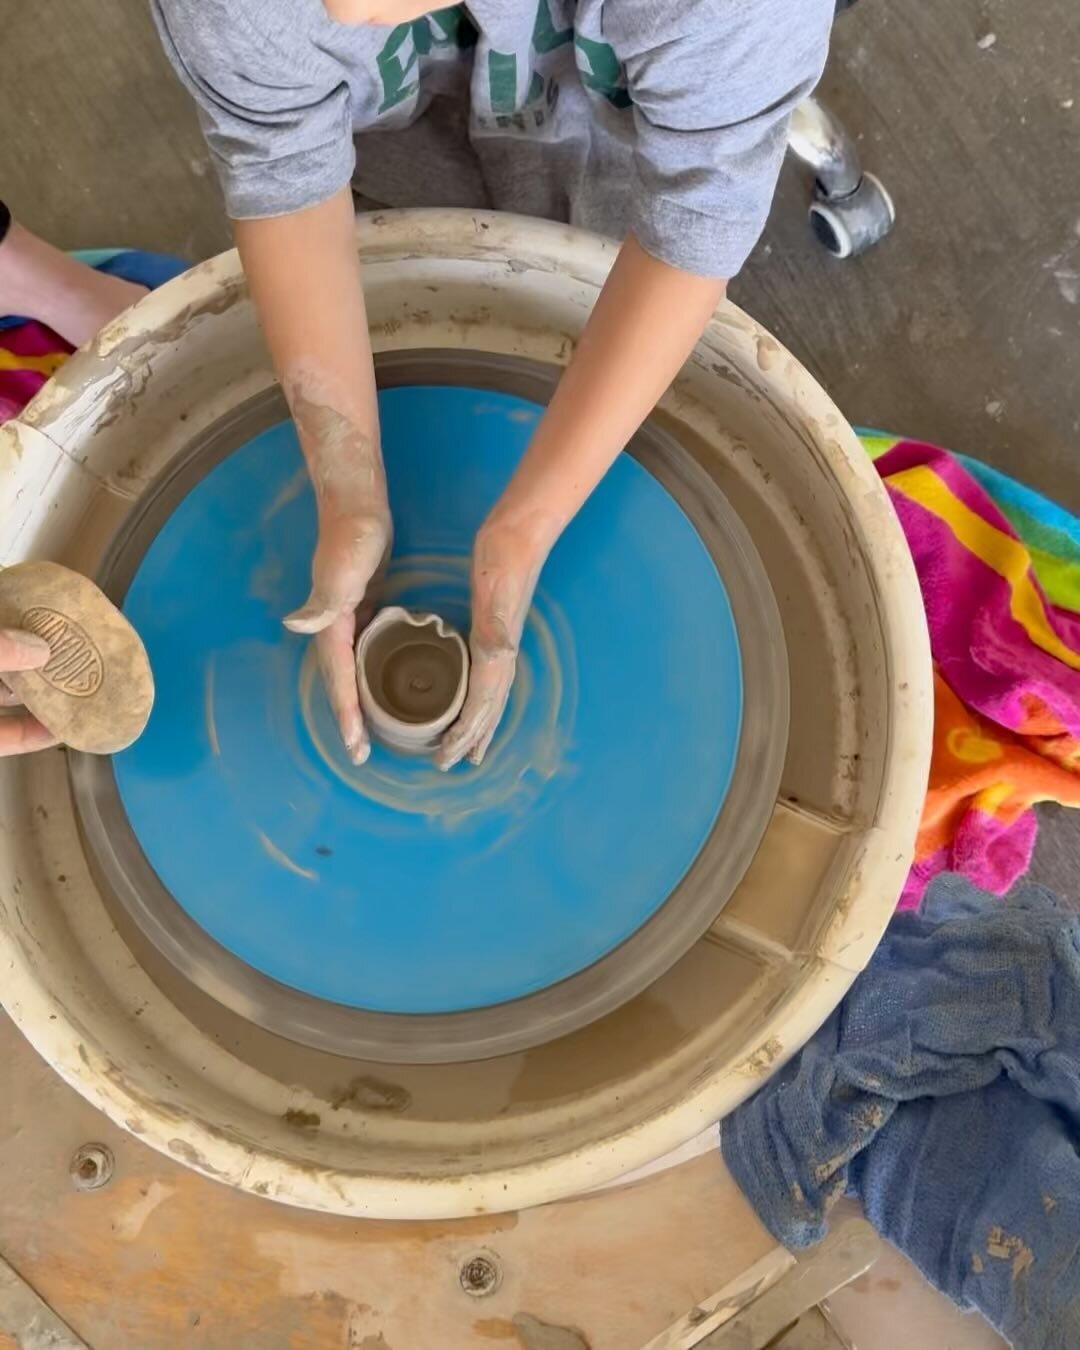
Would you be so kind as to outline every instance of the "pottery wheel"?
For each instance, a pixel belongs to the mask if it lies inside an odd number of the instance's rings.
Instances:
[[[292,426],[276,394],[241,409],[140,499],[114,547],[102,582],[144,638],[157,682],[157,703],[143,739],[110,762],[73,756],[73,785],[90,856],[116,905],[192,983],[254,1023],[308,1045],[375,1060],[434,1061],[483,1057],[551,1039],[610,1011],[651,983],[707,930],[747,867],[770,816],[786,742],[786,669],[779,620],[760,561],[717,487],[682,449],[648,427],[613,468],[551,554],[528,619],[511,704],[484,764],[447,773],[376,746],[367,765],[354,768],[344,756],[307,642],[284,631],[280,618],[304,600],[315,533],[314,503]],[[554,372],[518,363],[448,372],[445,359],[415,354],[379,362],[384,452],[396,525],[395,552],[382,602],[436,612],[467,633],[471,538],[526,447]]]

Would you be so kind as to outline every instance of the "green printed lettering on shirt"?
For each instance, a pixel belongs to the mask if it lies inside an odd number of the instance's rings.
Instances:
[[[413,36],[413,24],[401,24],[394,28],[376,59],[383,90],[383,100],[379,110],[381,113],[404,101],[416,92],[419,81],[406,79],[418,61],[417,49]],[[408,44],[406,60],[402,60],[402,48]]]
[[[582,83],[589,89],[603,96],[615,107],[621,109],[631,106],[632,101],[625,85],[619,63],[613,48],[608,44],[595,41],[578,35],[575,39],[575,53],[578,58],[577,64]],[[581,62],[582,55],[588,63],[588,69]]]
[[[488,59],[489,93],[492,111],[497,118],[511,118],[546,97],[549,105],[554,101],[555,93],[538,71],[531,71],[529,88],[520,108],[517,99],[517,59],[515,54],[491,50]]]
[[[536,52],[546,53],[568,44],[574,40],[574,31],[572,26],[565,29],[557,30],[554,25],[548,0],[538,0],[538,6],[532,41]]]
[[[517,61],[514,53],[504,53],[493,50],[489,52],[488,65],[491,107],[495,114],[512,114],[516,109],[517,79]]]
[[[394,26],[375,61],[382,83],[383,99],[378,111],[382,113],[414,96],[419,88],[418,61],[433,50],[463,49],[476,43],[476,31],[461,4],[434,11],[422,18]]]

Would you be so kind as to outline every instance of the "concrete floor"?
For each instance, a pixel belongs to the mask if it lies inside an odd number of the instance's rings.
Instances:
[[[815,245],[805,220],[808,186],[791,163],[786,167],[769,228],[733,293],[817,374],[852,421],[927,439],[982,457],[1075,509],[1080,509],[1080,112],[1080,7],[1072,0],[1046,0],[1036,8],[999,0],[959,0],[922,7],[866,0],[838,21],[833,58],[820,91],[857,137],[866,162],[887,184],[898,206],[895,234],[860,260],[838,264]],[[63,246],[133,244],[200,259],[229,243],[217,189],[189,101],[166,67],[144,6],[125,0],[98,0],[91,8],[40,0],[9,7],[0,57],[0,95],[9,132],[0,142],[0,192],[27,224]],[[1080,813],[1048,813],[1034,874],[1068,895],[1079,897]]]
[[[851,420],[932,441],[986,460],[1075,510],[1080,509],[1080,50],[1080,7],[1067,0],[1024,6],[1004,0],[953,0],[948,4],[913,5],[865,0],[836,23],[833,57],[819,92],[855,135],[866,166],[883,178],[896,202],[898,218],[893,236],[860,259],[839,264],[814,247],[803,221],[806,186],[788,164],[766,237],[735,290],[735,297],[769,327],[815,372]]]

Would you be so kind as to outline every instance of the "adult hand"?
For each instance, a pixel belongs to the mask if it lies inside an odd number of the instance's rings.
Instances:
[[[3,672],[15,672],[40,669],[48,662],[51,653],[48,643],[40,637],[18,630],[0,630],[0,707],[13,707],[18,705],[18,699],[3,682]],[[0,715],[0,757],[36,751],[55,745],[57,741],[46,728],[28,712]]]
[[[436,766],[447,771],[465,757],[476,766],[482,762],[504,713],[513,682],[524,624],[547,549],[538,547],[527,530],[489,520],[481,529],[474,544],[471,581],[472,611],[469,687],[461,715],[445,735],[436,756]]]
[[[371,617],[381,575],[389,558],[392,539],[392,523],[388,508],[370,503],[362,510],[338,510],[331,499],[321,504],[318,541],[312,565],[312,589],[306,604],[283,620],[291,631],[315,636],[318,658],[328,697],[349,757],[355,765],[365,762],[370,753],[370,742],[360,711],[354,652],[357,634]]]

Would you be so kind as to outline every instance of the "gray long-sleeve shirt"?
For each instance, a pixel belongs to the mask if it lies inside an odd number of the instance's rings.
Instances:
[[[573,223],[620,239],[631,230],[649,253],[702,276],[732,276],[741,267],[764,225],[782,159],[790,110],[814,87],[824,63],[835,0],[471,0],[395,26],[335,23],[320,0],[150,0],[167,53],[194,98],[233,219],[278,215],[318,203],[349,183],[380,204],[489,206]]]

